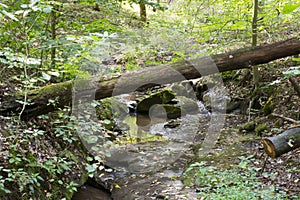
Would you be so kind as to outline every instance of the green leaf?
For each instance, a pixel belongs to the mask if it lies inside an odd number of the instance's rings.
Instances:
[[[282,12],[282,14],[289,14],[293,12],[295,10],[300,7],[300,4],[293,4],[295,5],[291,4],[288,4],[284,5]]]
[[[86,169],[89,173],[91,173],[95,172],[97,168],[96,164],[92,164],[94,165],[88,165]]]
[[[300,61],[300,58],[292,58],[293,61]]]
[[[104,122],[102,123],[106,124],[110,124],[112,122],[110,120],[106,119],[102,121]]]
[[[4,4],[0,3],[0,7],[8,8],[8,6]]]
[[[52,76],[59,77],[60,75],[60,73],[58,72],[53,71],[49,71],[46,73]]]
[[[300,75],[300,66],[296,66],[298,67],[292,67],[286,71],[284,72],[283,73],[283,74],[288,76],[291,75]]]
[[[15,17],[15,15],[4,10],[1,12],[8,17],[16,21],[20,21]]]
[[[22,14],[26,11],[24,10],[19,10],[14,13],[17,15]]]
[[[52,7],[45,7],[44,9],[43,7],[43,12],[46,13],[51,13],[52,9]]]
[[[44,79],[48,81],[51,79],[51,76],[43,72],[42,74],[43,78]]]

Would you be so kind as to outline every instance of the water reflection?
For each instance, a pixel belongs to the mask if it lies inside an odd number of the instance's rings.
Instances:
[[[72,198],[72,200],[111,200],[110,194],[105,191],[99,189],[89,185],[84,185],[78,189],[78,193],[77,191]]]
[[[165,140],[161,135],[157,135],[153,134],[150,133],[150,127],[155,124],[167,122],[165,118],[150,117],[147,115],[143,114],[139,114],[136,116],[128,116],[122,121],[125,123],[129,126],[129,131],[128,129],[126,136],[119,140],[123,143],[126,141],[130,143],[140,142],[153,141],[161,141]]]

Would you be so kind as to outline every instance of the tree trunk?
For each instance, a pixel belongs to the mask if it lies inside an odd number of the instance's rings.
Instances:
[[[293,150],[300,147],[300,128],[295,128],[286,131],[276,136],[264,139],[263,140],[264,149],[269,156],[273,158],[276,158],[282,155],[283,154]]]
[[[54,7],[51,12],[51,38],[54,42],[55,41],[57,36],[56,33],[57,16],[56,12],[59,10],[55,7]],[[51,68],[54,69],[56,64],[56,47],[52,47],[51,50]]]
[[[27,96],[30,101],[26,103],[26,107],[22,114],[23,117],[31,117],[40,115],[71,104],[74,100],[73,95],[75,98],[93,94],[95,99],[100,99],[108,97],[132,92],[141,88],[145,89],[155,85],[161,85],[191,79],[199,78],[206,75],[245,68],[249,68],[254,65],[266,63],[284,57],[294,55],[300,53],[300,42],[298,38],[294,38],[283,41],[263,46],[245,48],[227,53],[214,55],[210,57],[202,57],[191,60],[180,61],[175,63],[143,69],[138,71],[133,71],[109,77],[94,77],[89,79],[75,80],[46,86],[40,89],[27,92]],[[4,96],[3,100],[0,104],[0,111],[2,115],[9,115],[11,112],[16,113],[20,112],[23,104],[24,94],[17,93],[12,96]],[[55,100],[55,103],[49,103],[49,100]]]
[[[144,0],[141,0],[139,4],[140,8],[140,15],[141,21],[146,22],[147,20],[146,5]]]
[[[253,8],[252,25],[252,47],[258,46],[257,45],[257,39],[258,35],[257,30],[257,26],[258,8],[258,0],[253,0]],[[259,75],[258,66],[253,66],[253,70],[252,68],[253,74],[253,80],[255,88],[254,92],[255,91],[257,91],[259,87]]]

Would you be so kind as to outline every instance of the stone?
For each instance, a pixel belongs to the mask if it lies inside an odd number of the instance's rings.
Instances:
[[[143,99],[139,102],[138,101],[137,108],[137,112],[149,112],[150,108],[154,105],[159,104],[166,104],[170,102],[175,98],[175,94],[171,90],[165,89],[162,90],[151,94]]]

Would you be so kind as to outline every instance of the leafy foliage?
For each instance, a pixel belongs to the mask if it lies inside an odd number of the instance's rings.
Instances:
[[[199,197],[206,199],[262,199],[285,199],[285,193],[277,193],[275,188],[272,186],[263,185],[260,181],[256,175],[256,169],[248,166],[250,160],[243,158],[239,165],[239,168],[224,169],[211,166],[206,166],[206,162],[197,162],[193,164],[186,170],[185,175],[185,184],[195,183],[198,189]]]
[[[74,193],[79,183],[69,179],[78,175],[73,173],[78,171],[78,167],[82,166],[80,159],[83,159],[82,152],[77,152],[73,150],[76,147],[73,142],[78,140],[74,134],[70,134],[69,130],[72,126],[70,121],[65,125],[56,126],[53,130],[44,130],[42,126],[39,126],[33,123],[23,124],[19,124],[18,120],[11,118],[5,118],[3,122],[11,121],[2,127],[1,138],[5,138],[2,144],[1,157],[0,178],[0,197],[6,197],[22,199],[29,199],[34,196],[39,199],[56,199],[64,193],[66,195]],[[47,121],[49,117],[43,116],[43,120]],[[65,174],[70,174],[69,178],[65,178]],[[66,119],[67,115],[61,114]],[[69,148],[63,147],[67,144]],[[61,120],[60,124],[65,123]]]

